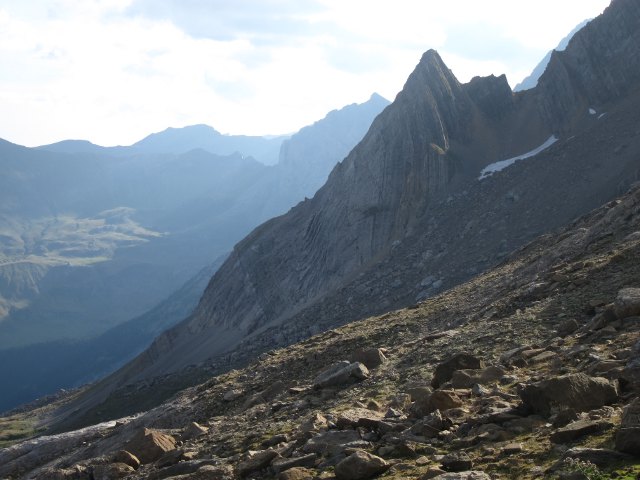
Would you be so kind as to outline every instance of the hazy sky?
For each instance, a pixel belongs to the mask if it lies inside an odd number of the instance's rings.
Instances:
[[[39,0],[0,0],[0,138],[32,147],[68,138],[85,139],[103,145],[130,144],[154,131],[200,123],[209,124],[224,133],[259,135],[292,132],[347,104],[365,101],[374,90],[392,101],[424,51],[435,47],[460,81],[468,81],[472,76],[505,73],[513,86],[528,74],[544,55],[581,21],[600,14],[610,0],[541,0],[524,2],[507,0]]]

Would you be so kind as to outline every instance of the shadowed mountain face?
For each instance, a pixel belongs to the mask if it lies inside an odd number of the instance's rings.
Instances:
[[[267,166],[241,154],[222,156],[200,149],[177,154],[152,152],[174,143],[177,152],[214,130],[207,127],[163,132],[139,142],[148,151],[142,154],[140,145],[107,149],[80,142],[63,142],[52,147],[30,149],[4,142],[0,146],[0,350],[12,349],[2,354],[3,368],[15,381],[14,394],[27,385],[28,394],[0,400],[0,410],[51,391],[54,385],[66,388],[108,372],[147,346],[154,336],[192,311],[203,289],[202,281],[189,283],[198,286],[194,291],[181,290],[185,299],[176,302],[186,307],[158,329],[142,327],[131,342],[119,342],[120,358],[105,354],[103,361],[80,363],[70,370],[63,366],[97,344],[90,338],[104,333],[100,350],[105,351],[128,332],[115,327],[135,317],[146,318],[145,312],[157,305],[219,256],[226,254],[239,239],[260,223],[285,211],[321,186],[332,167],[357,143],[377,114],[389,103],[375,95],[369,102],[332,112],[328,117],[305,129],[303,139],[295,135],[289,140],[296,150],[282,153],[279,165]],[[65,350],[59,364],[52,360],[48,372],[65,371],[58,376],[34,368],[50,353]],[[296,178],[305,178],[306,183],[298,188],[282,188]],[[307,162],[297,154],[317,150],[322,152]],[[132,345],[127,354],[120,346]]]
[[[377,117],[365,137],[333,171],[319,193],[282,216],[263,224],[240,242],[210,282],[194,314],[159,337],[146,352],[97,386],[82,399],[84,408],[121,386],[202,363],[215,372],[247,361],[258,353],[363,316],[411,303],[462,281],[495,264],[508,253],[541,234],[561,226],[618,194],[638,178],[640,103],[640,5],[632,0],[615,0],[605,13],[575,35],[564,52],[555,52],[537,88],[513,95],[504,77],[475,78],[467,84],[460,84],[435,51],[426,52],[393,104]],[[518,157],[527,158],[480,181],[481,171],[491,164]]]

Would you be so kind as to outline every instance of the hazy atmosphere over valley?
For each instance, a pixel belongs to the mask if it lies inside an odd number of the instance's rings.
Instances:
[[[543,0],[527,5],[499,0],[475,1],[193,0],[0,0],[0,273],[0,478],[14,479],[366,479],[638,478],[640,471],[640,59],[640,2],[636,0]]]

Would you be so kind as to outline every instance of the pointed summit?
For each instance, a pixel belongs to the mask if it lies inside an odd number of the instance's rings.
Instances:
[[[460,92],[460,83],[452,72],[443,61],[437,51],[431,49],[423,54],[420,61],[408,79],[403,89],[404,93],[406,90],[409,95],[414,95],[417,90],[430,90],[435,96],[449,100]]]

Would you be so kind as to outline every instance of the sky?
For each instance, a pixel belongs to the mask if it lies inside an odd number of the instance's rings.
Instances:
[[[524,2],[507,0],[61,0],[0,0],[0,138],[31,147],[68,139],[84,139],[103,146],[132,144],[149,134],[169,128],[205,123],[226,134],[267,135],[291,133],[324,117],[331,110],[367,100],[374,91],[393,101],[424,51],[434,47],[460,81],[465,82],[477,75],[506,74],[512,87],[528,75],[542,57],[582,20],[600,15],[610,0],[542,0]]]

